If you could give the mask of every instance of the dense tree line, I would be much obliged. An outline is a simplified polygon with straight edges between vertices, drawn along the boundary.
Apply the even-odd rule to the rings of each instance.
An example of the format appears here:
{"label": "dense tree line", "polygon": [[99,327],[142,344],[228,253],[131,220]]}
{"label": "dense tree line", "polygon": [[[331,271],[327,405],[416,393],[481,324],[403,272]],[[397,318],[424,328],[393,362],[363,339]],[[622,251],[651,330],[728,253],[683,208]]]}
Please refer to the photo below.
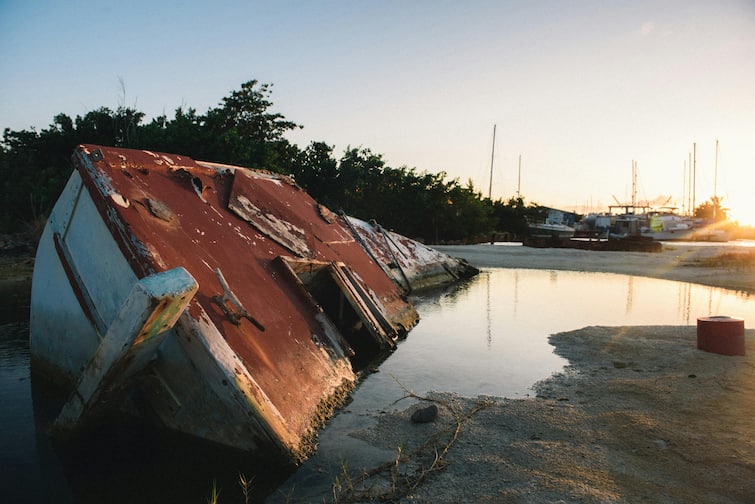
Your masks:
{"label": "dense tree line", "polygon": [[374,219],[386,227],[429,242],[466,241],[503,231],[515,234],[526,233],[525,214],[537,211],[537,205],[527,206],[522,199],[491,202],[476,191],[471,182],[463,186],[458,179],[448,180],[444,172],[435,174],[413,168],[387,166],[382,157],[366,148],[347,148],[340,158],[335,157],[333,147],[324,142],[313,142],[303,149],[287,141],[284,134],[301,126],[272,111],[271,86],[252,80],[244,84],[203,115],[188,107],[177,108],[172,118],[161,116],[146,122],[144,113],[128,107],[99,108],[74,119],[64,114],[55,116],[51,125],[41,131],[4,129],[0,153],[0,232],[17,232],[44,221],[73,169],[70,157],[77,144],[88,143],[142,149],[186,155],[193,158],[253,168],[261,168],[290,175],[317,200],[329,207],[363,219]]}
{"label": "dense tree line", "polygon": [[[0,145],[0,233],[19,232],[38,233],[73,169],[70,157],[77,145],[84,143],[142,149],[185,155],[197,159],[270,170],[291,176],[318,201],[333,209],[367,220],[374,219],[389,229],[433,243],[485,240],[493,237],[514,239],[527,236],[527,219],[543,220],[546,209],[536,204],[526,204],[522,197],[492,201],[482,196],[471,183],[461,184],[458,179],[448,180],[445,172],[432,173],[414,168],[387,166],[381,155],[366,148],[349,148],[337,159],[331,145],[315,140],[303,150],[286,140],[285,134],[301,126],[272,111],[272,85],[250,80],[222,99],[218,105],[201,115],[192,107],[177,108],[172,118],[163,115],[144,123],[145,114],[135,109],[121,106],[114,110],[102,107],[75,118],[59,113],[47,128],[15,131],[5,128]],[[695,216],[716,221],[727,220],[727,210],[721,206],[721,199],[715,197],[695,209]]]}

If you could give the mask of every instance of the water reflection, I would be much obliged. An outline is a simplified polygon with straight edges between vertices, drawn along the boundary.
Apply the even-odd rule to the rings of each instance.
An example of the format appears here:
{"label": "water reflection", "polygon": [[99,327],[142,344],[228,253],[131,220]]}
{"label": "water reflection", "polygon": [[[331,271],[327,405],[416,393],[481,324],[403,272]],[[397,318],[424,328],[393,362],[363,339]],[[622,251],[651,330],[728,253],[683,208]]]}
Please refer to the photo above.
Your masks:
{"label": "water reflection", "polygon": [[41,484],[40,465],[35,448],[35,426],[32,404],[28,340],[24,335],[28,333],[28,325],[24,321],[0,325],[0,400],[2,404],[0,411],[0,424],[4,428],[0,437],[0,461],[3,498],[18,502],[37,500],[41,497],[40,482]]}
{"label": "water reflection", "polygon": [[381,370],[394,374],[415,391],[446,390],[469,395],[485,394],[514,397],[528,394],[532,384],[561,368],[565,362],[554,354],[547,340],[549,334],[594,325],[694,325],[698,317],[725,315],[744,318],[747,326],[755,324],[752,307],[752,297],[744,293],[706,286],[618,274],[506,269],[487,269],[469,283],[439,295],[413,299],[422,317],[421,322],[393,355],[381,366]]}
{"label": "water reflection", "polygon": [[122,418],[112,418],[96,429],[88,428],[84,435],[64,443],[54,443],[48,433],[61,407],[61,399],[48,384],[39,382],[31,375],[28,339],[28,321],[0,324],[0,421],[3,428],[0,437],[0,485],[3,502],[60,503],[204,502],[211,490],[214,481],[225,490],[222,502],[240,502],[239,473],[255,477],[253,502],[258,502],[285,480],[289,473],[243,453],[222,448],[171,432],[166,432]]}

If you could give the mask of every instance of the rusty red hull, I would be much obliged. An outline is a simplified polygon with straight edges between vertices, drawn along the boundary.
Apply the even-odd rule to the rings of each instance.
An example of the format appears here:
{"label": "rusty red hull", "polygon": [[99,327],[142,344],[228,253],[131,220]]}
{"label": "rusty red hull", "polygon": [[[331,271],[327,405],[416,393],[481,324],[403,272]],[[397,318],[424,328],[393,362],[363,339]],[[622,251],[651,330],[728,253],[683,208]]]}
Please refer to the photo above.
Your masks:
{"label": "rusty red hull", "polygon": [[138,365],[122,365],[129,373],[101,386],[103,395],[138,388],[165,426],[245,450],[275,450],[289,460],[300,461],[311,451],[313,435],[354,385],[360,367],[392,347],[418,320],[417,313],[404,297],[405,290],[391,279],[374,253],[366,252],[347,217],[334,215],[311,198],[290,179],[271,173],[196,161],[183,156],[86,145],[78,148],[73,158],[77,169],[57,204],[40,243],[32,295],[31,342],[33,361],[38,371],[60,378],[75,388],[82,367],[97,368],[99,355],[127,298],[128,286],[180,270],[199,284],[185,310]]}

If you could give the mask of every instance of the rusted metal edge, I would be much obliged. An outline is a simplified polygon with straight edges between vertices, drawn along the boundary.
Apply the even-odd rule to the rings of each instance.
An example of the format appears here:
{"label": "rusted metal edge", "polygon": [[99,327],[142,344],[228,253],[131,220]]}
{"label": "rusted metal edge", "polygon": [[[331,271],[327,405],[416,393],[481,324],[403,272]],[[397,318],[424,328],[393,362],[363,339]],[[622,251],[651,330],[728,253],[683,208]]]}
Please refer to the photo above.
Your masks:
{"label": "rusted metal edge", "polygon": [[[99,193],[102,197],[91,197],[94,204],[114,238],[116,243],[129,264],[137,275],[143,277],[157,272],[150,262],[146,260],[150,255],[149,250],[130,232],[112,209],[104,203],[108,199],[123,197],[115,190],[107,173],[97,170],[93,163],[104,161],[101,151],[99,156],[93,155],[87,151],[85,146],[79,146],[73,157],[74,165],[81,171],[85,172],[88,176],[82,176],[82,182],[89,191]],[[98,148],[93,153],[99,151]]]}

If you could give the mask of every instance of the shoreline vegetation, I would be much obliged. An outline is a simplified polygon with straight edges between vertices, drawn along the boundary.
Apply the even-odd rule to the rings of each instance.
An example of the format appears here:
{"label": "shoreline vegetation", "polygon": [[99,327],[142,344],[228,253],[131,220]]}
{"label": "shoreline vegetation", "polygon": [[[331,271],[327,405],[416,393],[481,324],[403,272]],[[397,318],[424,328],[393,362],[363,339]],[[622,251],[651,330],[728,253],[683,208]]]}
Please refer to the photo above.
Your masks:
{"label": "shoreline vegetation", "polygon": [[[365,146],[348,146],[341,154],[325,141],[312,140],[306,147],[288,141],[288,134],[303,127],[274,110],[273,85],[252,79],[243,83],[204,113],[187,105],[148,120],[144,112],[122,105],[114,109],[100,107],[74,117],[61,113],[54,116],[49,126],[40,130],[33,128],[18,130],[4,129],[0,146],[0,232],[38,232],[74,169],[69,158],[78,144],[91,144],[161,152],[229,165],[264,169],[291,177],[318,202],[329,208],[367,221],[374,219],[385,228],[426,243],[473,243],[482,239],[525,239],[529,234],[529,224],[546,222],[551,209],[520,195],[495,199],[475,187],[473,181],[449,177],[446,172],[434,172],[431,167],[390,166],[382,155]],[[725,231],[734,239],[755,239],[755,228],[739,224],[735,215],[730,216],[724,200],[714,195],[707,200],[693,204],[688,213],[698,221]],[[576,209],[571,209],[570,227],[582,217]]]}

